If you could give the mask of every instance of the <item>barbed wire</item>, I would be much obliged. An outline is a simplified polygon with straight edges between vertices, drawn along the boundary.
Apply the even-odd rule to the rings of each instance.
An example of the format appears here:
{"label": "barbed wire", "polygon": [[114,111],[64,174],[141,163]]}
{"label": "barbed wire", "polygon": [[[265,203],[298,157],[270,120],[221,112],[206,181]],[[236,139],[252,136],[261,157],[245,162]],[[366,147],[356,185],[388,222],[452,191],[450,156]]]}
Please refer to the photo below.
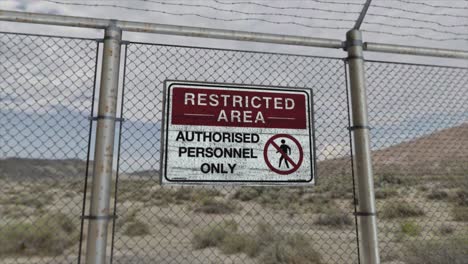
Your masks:
{"label": "barbed wire", "polygon": [[[177,16],[192,16],[211,20],[229,22],[254,21],[280,25],[293,25],[306,28],[319,29],[348,30],[351,26],[344,27],[340,26],[320,25],[312,25],[305,23],[292,20],[288,21],[277,21],[273,19],[268,19],[257,16],[285,17],[299,19],[318,20],[322,20],[338,22],[355,22],[355,19],[337,18],[318,16],[316,17],[275,12],[249,12],[232,9],[226,9],[211,5],[175,2],[167,2],[156,0],[135,0],[138,1],[162,5],[176,6],[194,8],[205,8],[220,12],[227,12],[233,14],[240,14],[248,17],[229,18],[207,15],[195,12],[172,12],[159,9],[143,8],[121,5],[113,3],[94,3],[66,2],[58,0],[42,0],[45,2],[62,5],[80,6],[89,7],[107,7],[116,8],[134,11],[149,12]],[[401,25],[376,21],[366,21],[363,25],[371,25],[403,29],[425,30],[440,34],[450,35],[454,37],[433,37],[415,33],[401,33],[382,30],[362,30],[369,33],[382,34],[401,37],[411,37],[435,41],[453,41],[468,40],[467,35],[456,31],[438,29],[425,25],[418,26],[414,25]],[[335,10],[318,8],[311,8],[295,6],[282,7],[248,1],[237,2],[218,0],[209,0],[215,3],[225,5],[254,5],[266,8],[308,10],[332,12],[338,14],[356,14],[360,12]],[[366,16],[382,18],[388,18],[435,25],[445,28],[467,28],[468,24],[449,24],[438,21],[402,16],[377,13],[371,11]],[[413,11],[400,8],[377,5],[374,4],[373,7],[402,11],[413,14],[435,15],[434,14],[418,11]],[[435,14],[441,16],[466,17],[461,15]],[[413,1],[405,0],[392,0],[410,4]],[[315,2],[327,2],[322,0],[312,0]],[[344,4],[353,4],[353,3],[339,3]],[[114,0],[105,0],[108,1],[116,1]]]}
{"label": "barbed wire", "polygon": [[380,34],[396,36],[401,37],[411,37],[418,38],[426,40],[436,41],[440,42],[445,41],[468,41],[468,38],[459,37],[445,38],[438,38],[420,35],[421,34],[413,34],[397,33],[388,31],[380,30],[374,30],[362,29],[363,32],[373,33],[376,34]]}
{"label": "barbed wire", "polygon": [[[351,19],[342,19],[322,17],[315,17],[277,13],[268,13],[264,12],[260,13],[254,12],[247,12],[230,9],[224,9],[207,5],[197,4],[174,3],[170,3],[162,1],[150,0],[135,0],[138,1],[167,5],[191,7],[199,7],[208,8],[213,10],[248,15],[278,16],[291,17],[305,19],[311,19],[318,20],[320,19],[332,21],[351,22],[355,21]],[[73,2],[65,2],[54,0],[42,0],[46,2],[51,2],[56,4],[89,6],[102,6],[132,9],[138,9],[137,11],[163,12],[173,15],[177,15],[179,14],[165,11],[142,8],[129,7],[112,4],[99,4],[93,3],[85,4]],[[445,24],[435,21],[398,16],[373,13],[371,12],[367,15],[378,17],[409,20],[413,22],[421,22],[433,24],[443,27],[467,27],[468,24]],[[265,7],[268,5],[251,2],[225,2],[218,0],[210,0],[218,3],[233,4],[250,3]],[[327,11],[341,13],[359,14],[359,12],[335,11],[326,8]],[[286,8],[290,8],[305,9],[300,7],[283,7]],[[323,11],[323,9],[312,8],[317,11]],[[407,2],[407,0],[392,0],[395,1],[403,1]],[[117,1],[115,0],[105,0],[108,1]],[[316,0],[320,2],[324,2],[325,1]],[[180,15],[189,15],[183,13]],[[96,0],[88,0],[92,2]],[[462,2],[466,0],[458,0]],[[392,24],[385,24],[390,26]]]}
{"label": "barbed wire", "polygon": [[376,4],[372,4],[372,8],[380,8],[390,10],[394,10],[408,13],[413,14],[417,14],[431,16],[439,16],[457,18],[468,18],[468,15],[460,15],[444,13],[440,14],[435,13],[418,11],[414,10],[410,10],[402,8],[396,7],[387,6]]}
{"label": "barbed wire", "polygon": [[[218,0],[207,0],[218,4],[225,5],[253,5],[261,7],[276,9],[281,10],[308,10],[326,12],[330,13],[349,14],[359,14],[359,11],[345,11],[337,10],[315,7],[307,7],[291,6],[283,7],[275,6],[253,2],[248,1],[240,2],[225,2]],[[288,16],[297,17],[294,15],[279,13],[254,13],[246,12],[230,9],[226,9],[215,7],[211,5],[201,4],[195,4],[175,2],[169,2],[153,0],[133,0],[136,1],[172,6],[193,7],[209,8],[218,11],[230,12],[251,15],[273,15]],[[106,1],[120,1],[118,0],[103,0]],[[91,1],[98,1],[96,0],[88,0]],[[362,3],[357,5],[362,6]],[[300,17],[303,18],[310,18],[308,17]]]}
{"label": "barbed wire", "polygon": [[[467,3],[468,5],[468,0],[450,0],[450,2],[458,2]],[[412,1],[408,0],[403,0],[406,1],[408,3],[422,3],[420,2],[421,0]],[[442,2],[439,0],[425,0],[425,2],[433,1],[436,2]],[[400,1],[398,0],[389,0],[392,1]]]}
{"label": "barbed wire", "polygon": [[[238,21],[256,21],[268,23],[272,24],[285,25],[294,25],[308,28],[317,29],[335,29],[337,30],[348,29],[348,27],[332,26],[318,26],[310,25],[294,21],[276,21],[260,18],[251,17],[249,18],[224,18],[216,17],[194,13],[172,12],[160,10],[145,8],[130,7],[113,4],[97,4],[87,3],[89,4],[81,3],[64,2],[53,0],[42,0],[43,2],[47,2],[62,5],[80,6],[89,7],[106,7],[117,8],[136,11],[150,12],[170,15],[183,16],[191,16],[198,17],[211,20],[231,22]],[[316,19],[322,19],[321,17]]]}
{"label": "barbed wire", "polygon": [[[276,16],[296,18],[314,20],[322,20],[342,22],[354,22],[354,19],[331,18],[320,16],[322,17],[315,17],[298,15],[290,14],[279,13],[257,12],[248,12],[231,9],[226,9],[208,5],[202,4],[190,4],[180,3],[168,2],[153,0],[133,0],[136,1],[145,2],[158,4],[163,5],[189,7],[205,8],[213,10],[222,12],[226,12],[245,15],[249,15],[272,16]],[[106,0],[109,1],[116,1],[114,0]],[[218,0],[211,0],[216,2]],[[319,11],[324,11],[320,10],[316,9]]]}
{"label": "barbed wire", "polygon": [[[391,0],[394,1],[406,4],[419,5],[428,7],[433,8],[453,9],[460,10],[460,9],[464,10],[468,10],[468,7],[447,6],[443,5],[439,5],[429,4],[425,2],[417,2],[405,0]],[[467,4],[468,6],[468,1],[461,0],[458,2],[463,2]],[[456,0],[454,1],[450,1],[452,2],[456,2]]]}
{"label": "barbed wire", "polygon": [[[250,1],[238,1],[234,2],[230,1],[214,0],[205,0],[205,2],[208,1],[223,5],[254,5],[273,9],[286,10],[288,9],[293,10],[305,10],[309,9],[314,10],[317,8],[312,8],[300,6],[274,6],[266,4]],[[296,1],[301,3],[308,2],[312,2],[330,5],[353,6],[361,6],[365,5],[361,3],[345,2],[334,1],[324,0],[289,0],[288,2]],[[182,2],[187,2],[187,0],[171,0],[172,3],[177,1]],[[129,1],[127,0],[103,0],[106,1]],[[80,0],[83,1],[104,1],[102,0]],[[150,0],[142,0],[140,1],[154,2]],[[270,0],[267,2],[276,2],[274,0]],[[277,1],[285,1],[283,0],[276,0]],[[334,9],[330,11],[335,11]]]}
{"label": "barbed wire", "polygon": [[[318,8],[304,7],[294,7],[288,6],[284,7],[278,6],[272,6],[267,4],[263,4],[255,2],[250,1],[228,2],[227,2],[220,0],[210,0],[219,4],[230,5],[252,5],[269,8],[276,9],[285,10],[289,9],[300,10],[315,10]],[[361,6],[361,7],[365,4],[361,3],[341,2],[328,1],[320,0],[309,0],[309,2],[313,2],[329,4],[334,5],[355,6]]]}
{"label": "barbed wire", "polygon": [[441,27],[452,28],[461,27],[468,27],[468,24],[445,24],[438,21],[434,21],[430,20],[420,19],[408,17],[397,16],[391,15],[381,14],[371,13],[373,12],[369,13],[365,16],[370,16],[388,18],[394,19],[407,20],[413,22],[419,22],[437,25]]}
{"label": "barbed wire", "polygon": [[431,31],[437,33],[447,34],[457,36],[463,35],[467,35],[468,37],[468,34],[463,34],[459,32],[450,31],[444,30],[440,30],[432,28],[433,27],[420,26],[404,25],[390,24],[378,22],[370,22],[368,21],[364,23],[367,25],[372,25],[388,27],[403,29],[407,29],[426,30]]}

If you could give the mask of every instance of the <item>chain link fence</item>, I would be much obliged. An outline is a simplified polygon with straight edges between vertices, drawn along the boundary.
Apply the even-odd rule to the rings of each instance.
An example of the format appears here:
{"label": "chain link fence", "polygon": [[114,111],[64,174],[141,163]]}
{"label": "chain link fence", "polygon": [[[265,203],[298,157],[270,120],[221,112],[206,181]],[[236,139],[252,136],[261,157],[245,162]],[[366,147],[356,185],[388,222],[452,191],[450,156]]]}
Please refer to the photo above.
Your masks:
{"label": "chain link fence", "polygon": [[467,263],[468,257],[468,107],[468,69],[407,64],[389,63],[369,61],[366,65],[368,89],[369,114],[372,131],[373,166],[375,175],[380,250],[383,263],[398,260],[409,264],[424,263]]}
{"label": "chain link fence", "polygon": [[76,262],[78,258],[80,230],[80,217],[82,213],[83,185],[87,169],[87,160],[89,148],[90,124],[88,118],[91,114],[93,99],[97,53],[97,42],[92,40],[0,33],[0,144],[1,148],[0,171],[0,263],[69,263]]}
{"label": "chain link fence", "polygon": [[[356,235],[353,214],[352,177],[350,171],[350,146],[347,95],[344,61],[338,59],[203,48],[129,43],[127,49],[123,118],[126,120],[122,127],[117,208],[118,219],[116,224],[113,263],[126,263],[130,262],[147,263],[290,263],[305,261],[317,263],[334,263],[357,262]],[[318,186],[289,188],[271,187],[176,187],[159,185],[160,139],[163,82],[168,79],[258,85],[297,87],[313,89],[315,103]]]}
{"label": "chain link fence", "polygon": [[[350,124],[346,64],[340,59],[270,53],[137,43],[124,43],[122,107],[117,153],[114,208],[117,217],[112,226],[112,263],[358,263],[358,240],[354,212],[354,189],[351,156]],[[83,187],[91,165],[88,154],[93,153],[93,126],[89,118],[94,112],[94,88],[97,77],[99,43],[95,40],[0,33],[0,133],[1,137],[0,178],[0,263],[75,263],[80,261],[82,233],[86,226],[80,218],[83,214]],[[468,69],[367,61],[366,70],[379,229],[380,250],[383,263],[465,263],[468,258],[468,105]],[[313,187],[159,186],[159,173],[163,83],[166,79],[255,85],[282,86],[313,89],[317,155],[317,185]]]}

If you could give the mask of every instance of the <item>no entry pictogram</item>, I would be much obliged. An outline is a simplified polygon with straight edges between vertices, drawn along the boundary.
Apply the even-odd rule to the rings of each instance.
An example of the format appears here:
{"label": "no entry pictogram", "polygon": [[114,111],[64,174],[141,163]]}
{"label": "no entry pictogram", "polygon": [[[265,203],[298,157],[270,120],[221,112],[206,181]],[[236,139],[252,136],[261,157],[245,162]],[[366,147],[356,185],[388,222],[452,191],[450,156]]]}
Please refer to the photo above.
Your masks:
{"label": "no entry pictogram", "polygon": [[[292,136],[288,134],[277,134],[269,139],[266,143],[264,149],[264,156],[265,162],[270,169],[276,173],[283,175],[287,175],[292,173],[298,170],[302,163],[303,159],[303,150],[300,143],[297,139]],[[270,145],[274,147],[281,156],[280,161],[280,165],[283,158],[285,164],[291,164],[291,168],[287,170],[281,170],[273,165],[268,156],[268,149]],[[288,139],[296,145],[298,153],[298,160],[294,161],[290,156],[288,152],[287,154],[284,149],[273,140],[280,139],[278,138],[284,139]]]}

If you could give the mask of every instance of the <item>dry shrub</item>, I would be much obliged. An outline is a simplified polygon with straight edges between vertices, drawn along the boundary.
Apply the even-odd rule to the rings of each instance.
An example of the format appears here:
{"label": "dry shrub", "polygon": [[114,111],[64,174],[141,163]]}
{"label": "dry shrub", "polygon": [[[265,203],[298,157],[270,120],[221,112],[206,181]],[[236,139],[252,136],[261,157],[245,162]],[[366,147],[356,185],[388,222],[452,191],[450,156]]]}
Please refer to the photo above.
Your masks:
{"label": "dry shrub", "polygon": [[459,190],[458,192],[457,190],[455,201],[457,205],[462,206],[468,207],[468,190]]}
{"label": "dry shrub", "polygon": [[290,234],[278,232],[268,224],[260,224],[258,227],[256,238],[257,236],[257,254],[248,253],[249,255],[254,256],[258,254],[261,263],[270,264],[288,264],[292,263],[297,264],[319,264],[323,263],[322,259],[319,253],[312,247],[311,240],[300,234]]}
{"label": "dry shrub", "polygon": [[132,237],[135,236],[142,236],[150,234],[150,230],[147,224],[139,220],[135,220],[134,222],[131,222],[127,224],[124,232],[124,235]]}
{"label": "dry shrub", "polygon": [[452,208],[452,216],[455,221],[462,222],[468,222],[468,207],[457,206]]}
{"label": "dry shrub", "polygon": [[401,185],[404,183],[403,177],[396,173],[391,171],[385,171],[387,172],[383,172],[378,178],[380,178],[381,184]]}
{"label": "dry shrub", "polygon": [[403,202],[395,201],[389,205],[383,208],[383,210],[381,214],[382,218],[387,219],[403,218],[412,217],[416,217],[425,215],[425,214],[424,210],[415,205],[408,204]]}
{"label": "dry shrub", "polygon": [[234,234],[237,230],[238,224],[233,221],[224,221],[224,222],[217,224],[212,225],[202,229],[196,229],[193,234],[192,245],[194,249],[201,249],[209,247],[213,247],[220,246],[222,241],[228,236]]}
{"label": "dry shrub", "polygon": [[184,224],[180,221],[182,220],[174,218],[167,216],[160,216],[162,217],[158,217],[158,219],[160,223],[165,225],[166,226],[171,226],[181,228]]}
{"label": "dry shrub", "polygon": [[122,217],[117,218],[116,222],[116,226],[118,230],[126,224],[129,223],[136,221],[137,216],[141,209],[142,208],[135,207],[134,208],[126,211],[125,212]]}
{"label": "dry shrub", "polygon": [[443,224],[445,225],[442,225],[439,229],[439,233],[442,235],[449,235],[454,233],[455,229],[455,227],[452,227],[454,226]]}
{"label": "dry shrub", "polygon": [[200,249],[208,247],[219,247],[224,254],[229,254],[244,253],[251,257],[258,257],[260,263],[271,264],[319,264],[323,263],[320,255],[313,247],[309,239],[300,234],[290,234],[278,232],[269,224],[260,223],[257,227],[255,234],[243,234],[237,232],[238,226],[235,222],[227,221],[217,225],[195,231],[192,241],[192,244],[195,249]]}
{"label": "dry shrub", "polygon": [[32,223],[20,223],[8,224],[0,226],[0,255],[57,255],[61,254],[69,247],[77,241],[77,236],[76,227],[70,217],[60,213],[45,215]]}
{"label": "dry shrub", "polygon": [[243,252],[247,253],[249,256],[254,251],[257,246],[255,239],[251,236],[247,234],[231,233],[230,232],[227,236],[226,235],[222,241],[221,240],[220,247],[221,251],[225,254],[235,254]]}
{"label": "dry shrub", "polygon": [[47,205],[53,203],[54,196],[52,194],[48,193],[41,189],[39,192],[28,190],[12,193],[6,195],[0,199],[0,205],[8,205],[21,206],[25,206],[37,209],[41,209]]}
{"label": "dry shrub", "polygon": [[380,188],[375,191],[375,198],[378,199],[385,199],[397,196],[398,195],[398,191],[394,188]]}
{"label": "dry shrub", "polygon": [[446,191],[442,190],[432,190],[427,196],[428,199],[433,200],[443,200],[447,198],[448,198],[448,193]]}
{"label": "dry shrub", "polygon": [[339,228],[346,226],[349,226],[353,224],[353,220],[351,216],[348,214],[337,209],[328,209],[327,211],[320,215],[319,216],[317,220],[316,219],[315,224]]}
{"label": "dry shrub", "polygon": [[403,234],[414,237],[414,236],[418,236],[421,232],[421,227],[416,223],[412,221],[407,221],[402,223],[401,223],[400,227]]}
{"label": "dry shrub", "polygon": [[127,200],[141,202],[150,205],[154,205],[164,207],[174,204],[185,204],[188,202],[202,202],[205,200],[211,199],[218,196],[221,196],[221,192],[215,189],[211,189],[194,187],[182,187],[154,186],[150,189],[151,185],[146,182],[140,181],[125,181],[123,185],[119,182],[120,189],[119,190],[119,200],[123,201]]}
{"label": "dry shrub", "polygon": [[263,192],[264,188],[260,187],[240,187],[236,192],[233,197],[235,199],[237,199],[243,201],[250,201],[255,199],[259,197]]}
{"label": "dry shrub", "polygon": [[230,214],[236,211],[237,207],[232,201],[228,202],[222,201],[218,201],[213,199],[209,199],[202,202],[202,205],[194,210],[196,213],[215,214]]}
{"label": "dry shrub", "polygon": [[405,245],[405,263],[410,264],[422,264],[420,263],[429,264],[466,264],[468,259],[468,238],[460,238],[454,237],[447,240],[441,241],[433,240],[435,241],[413,241]]}

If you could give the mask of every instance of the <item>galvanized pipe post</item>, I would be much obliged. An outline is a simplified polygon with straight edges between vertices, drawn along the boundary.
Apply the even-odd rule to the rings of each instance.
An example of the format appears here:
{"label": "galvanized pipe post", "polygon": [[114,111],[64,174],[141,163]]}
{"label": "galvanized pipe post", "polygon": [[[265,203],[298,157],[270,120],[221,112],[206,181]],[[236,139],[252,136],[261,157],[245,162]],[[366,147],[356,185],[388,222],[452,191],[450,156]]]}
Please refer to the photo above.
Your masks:
{"label": "galvanized pipe post", "polygon": [[120,53],[122,34],[121,29],[115,26],[115,23],[111,23],[105,30],[101,76],[97,122],[97,126],[95,146],[94,165],[91,196],[90,213],[88,217],[89,223],[87,237],[86,264],[104,264],[106,260],[108,229],[108,224],[112,217],[110,214],[110,197],[113,169],[115,125],[118,93],[119,68],[120,64]]}
{"label": "galvanized pipe post", "polygon": [[348,58],[352,115],[352,126],[354,146],[354,165],[358,186],[358,210],[357,214],[360,233],[360,259],[363,264],[380,264],[378,245],[374,188],[371,154],[366,94],[366,88],[362,36],[360,30],[352,29],[347,34],[346,48],[348,53]]}

